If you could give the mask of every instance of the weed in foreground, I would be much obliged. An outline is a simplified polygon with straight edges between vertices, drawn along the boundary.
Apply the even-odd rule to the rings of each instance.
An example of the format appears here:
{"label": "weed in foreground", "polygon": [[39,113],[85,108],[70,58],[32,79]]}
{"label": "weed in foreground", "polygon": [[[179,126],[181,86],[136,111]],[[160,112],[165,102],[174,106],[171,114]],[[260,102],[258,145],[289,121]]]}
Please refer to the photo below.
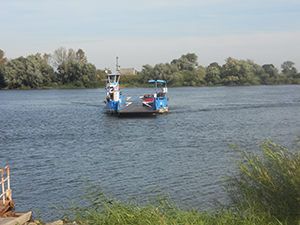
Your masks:
{"label": "weed in foreground", "polygon": [[[252,215],[256,215],[263,214],[264,216],[273,217],[280,221],[286,221],[290,224],[294,223],[299,224],[300,214],[300,151],[291,151],[268,140],[265,142],[261,142],[261,151],[264,157],[259,157],[255,154],[249,154],[243,150],[240,156],[242,160],[240,161],[235,161],[238,166],[238,174],[234,176],[227,176],[227,181],[223,181],[230,199],[230,203],[227,206],[232,208],[241,214],[246,212]],[[232,146],[238,148],[240,147],[234,146]]]}
{"label": "weed in foreground", "polygon": [[[214,225],[225,224],[282,224],[277,222],[275,218],[271,218],[267,216],[254,216],[250,214],[242,215],[236,212],[228,210],[212,210],[201,212],[193,208],[183,209],[175,205],[168,194],[162,191],[154,196],[145,202],[139,199],[135,199],[125,202],[118,201],[104,192],[97,185],[92,185],[84,190],[84,195],[80,198],[85,201],[85,206],[80,206],[74,203],[76,201],[69,202],[67,209],[61,205],[58,207],[53,205],[57,212],[63,212],[65,218],[66,218],[70,221],[77,221],[78,224],[156,224],[210,224]],[[82,200],[80,205],[84,204]]]}

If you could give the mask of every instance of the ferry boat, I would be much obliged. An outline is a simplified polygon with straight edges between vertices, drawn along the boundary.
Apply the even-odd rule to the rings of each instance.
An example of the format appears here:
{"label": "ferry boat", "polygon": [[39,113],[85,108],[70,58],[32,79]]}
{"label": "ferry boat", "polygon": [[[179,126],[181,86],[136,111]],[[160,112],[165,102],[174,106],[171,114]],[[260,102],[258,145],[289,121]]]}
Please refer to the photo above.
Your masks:
{"label": "ferry boat", "polygon": [[[117,56],[116,73],[112,74],[108,73],[108,71],[105,71],[106,81],[106,99],[104,100],[106,112],[109,114],[126,115],[155,115],[169,112],[168,111],[168,102],[169,100],[167,96],[168,94],[167,82],[163,80],[149,80],[149,82],[155,84],[155,92],[141,96],[123,97],[120,88],[120,80],[121,74],[119,69],[118,60]],[[159,91],[158,86],[160,83],[164,87],[161,87]]]}

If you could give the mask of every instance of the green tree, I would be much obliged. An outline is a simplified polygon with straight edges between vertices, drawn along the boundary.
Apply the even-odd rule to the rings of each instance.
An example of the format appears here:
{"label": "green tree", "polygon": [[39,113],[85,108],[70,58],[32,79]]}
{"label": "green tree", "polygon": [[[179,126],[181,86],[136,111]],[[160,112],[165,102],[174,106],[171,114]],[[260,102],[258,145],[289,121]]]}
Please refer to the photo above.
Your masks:
{"label": "green tree", "polygon": [[47,63],[50,67],[51,65],[51,58],[52,58],[51,54],[48,54],[44,53],[43,58]]}
{"label": "green tree", "polygon": [[194,53],[189,53],[185,55],[182,55],[181,58],[184,59],[184,58],[188,60],[189,62],[195,66],[198,66],[197,59],[198,61],[198,56]]}
{"label": "green tree", "polygon": [[143,65],[142,68],[141,74],[142,74],[140,82],[142,83],[146,83],[149,81],[147,80],[153,79],[153,67],[151,65],[147,64],[145,65]]}
{"label": "green tree", "polygon": [[182,57],[178,59],[174,59],[171,63],[174,67],[175,65],[179,71],[194,71],[195,68],[193,63],[190,62],[187,58],[183,57]]}
{"label": "green tree", "polygon": [[165,80],[170,84],[174,83],[181,79],[182,78],[182,74],[180,73],[179,72],[178,68],[173,64],[165,63],[167,64],[159,63],[161,64],[157,64],[153,67],[149,65],[148,64],[143,66],[141,73],[141,81],[145,83],[152,79],[156,80],[157,79]]}
{"label": "green tree", "polygon": [[38,61],[38,55],[34,56],[32,55],[28,57],[27,57],[25,65],[26,67],[26,79],[23,79],[23,83],[24,82],[26,81],[25,85],[28,86],[35,88],[39,87],[39,85],[43,83],[43,79],[39,62]]}
{"label": "green tree", "polygon": [[174,84],[178,86],[185,82],[189,85],[193,85],[205,83],[204,76],[205,78],[205,72],[202,67],[198,68],[197,57],[194,53],[190,53],[181,56],[179,59],[172,60],[171,63],[162,64],[164,63],[157,64],[153,67],[149,65],[144,65],[140,74],[140,82],[145,84],[148,80],[153,79],[161,79],[166,80],[170,85]]}
{"label": "green tree", "polygon": [[4,79],[5,69],[4,65],[0,65],[0,88],[5,88],[6,86]]}
{"label": "green tree", "polygon": [[206,69],[206,77],[205,79],[209,86],[210,85],[216,85],[220,83],[221,81],[221,72],[222,70],[218,63],[214,62],[215,63],[211,63]]}
{"label": "green tree", "polygon": [[153,79],[164,79],[165,75],[168,71],[166,70],[168,69],[167,66],[162,63],[155,65],[153,71]]}
{"label": "green tree", "polygon": [[196,70],[195,71],[194,76],[193,78],[198,85],[205,84],[206,84],[205,77],[206,79],[206,69],[202,66],[198,66]]}
{"label": "green tree", "polygon": [[260,78],[261,78],[261,83],[264,84],[269,84],[267,85],[276,84],[283,84],[287,82],[285,80],[286,78],[287,77],[282,74],[279,74],[278,69],[272,64],[264,64],[262,67],[264,71]]}
{"label": "green tree", "polygon": [[4,81],[7,87],[10,88],[20,88],[23,83],[23,80],[26,79],[26,75],[25,73],[26,69],[25,58],[21,56],[21,57],[12,60],[5,66],[4,71]]}
{"label": "green tree", "polygon": [[199,66],[193,71],[189,71],[179,72],[182,74],[183,78],[183,79],[178,80],[182,82],[182,85],[187,86],[197,86],[206,85],[206,80],[205,82],[206,74],[206,70],[204,67],[200,66]]}
{"label": "green tree", "polygon": [[222,83],[228,85],[240,85],[251,84],[252,80],[254,77],[254,71],[253,62],[249,63],[249,59],[248,61],[241,60],[237,60],[230,57],[225,61],[227,61],[225,65],[223,65],[224,72],[223,72],[222,76],[223,78]]}
{"label": "green tree", "polygon": [[22,56],[16,59],[14,59],[7,63],[4,69],[4,82],[8,88],[22,88],[20,87],[36,88],[44,86],[49,86],[51,82],[51,77],[53,73],[53,69],[47,64],[46,60],[42,59],[39,53],[35,55],[31,55],[26,58],[22,57]]}
{"label": "green tree", "polygon": [[257,85],[261,84],[261,77],[263,73],[264,75],[264,69],[259,65],[255,63],[251,60],[247,59],[247,61],[246,61],[249,66],[251,66],[251,69],[253,73],[253,76],[250,82],[252,84]]}
{"label": "green tree", "polygon": [[97,79],[96,67],[92,64],[81,61],[80,62],[76,61],[73,57],[68,61],[64,61],[58,66],[57,73],[57,80],[63,84],[71,84],[77,86],[85,86],[85,87],[89,86],[90,81],[91,82],[95,82]]}
{"label": "green tree", "polygon": [[8,61],[6,57],[4,57],[5,53],[4,51],[0,49],[0,66],[6,64]]}
{"label": "green tree", "polygon": [[265,70],[263,71],[269,75],[269,77],[275,77],[275,78],[279,77],[279,73],[277,68],[274,68],[276,67],[272,64],[265,64],[261,67]]}
{"label": "green tree", "polygon": [[290,61],[286,61],[281,65],[282,71],[282,73],[286,75],[288,77],[294,77],[297,73],[297,69],[294,67],[295,63]]}
{"label": "green tree", "polygon": [[4,57],[5,54],[3,50],[0,49],[0,88],[4,88],[6,85],[4,79],[4,71],[5,63],[6,65],[8,61],[7,58]]}

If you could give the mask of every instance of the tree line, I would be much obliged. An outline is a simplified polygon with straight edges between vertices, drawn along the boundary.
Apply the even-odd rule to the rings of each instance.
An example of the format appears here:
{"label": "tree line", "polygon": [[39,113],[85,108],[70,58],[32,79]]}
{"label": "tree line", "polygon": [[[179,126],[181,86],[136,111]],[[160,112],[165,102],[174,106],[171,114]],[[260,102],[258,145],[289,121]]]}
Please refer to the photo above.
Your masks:
{"label": "tree line", "polygon": [[99,77],[98,73],[102,73],[102,71],[97,71],[95,65],[88,63],[84,52],[81,48],[75,51],[71,48],[67,50],[66,48],[60,47],[52,54],[46,54],[42,55],[39,53],[25,57],[22,56],[18,58],[10,60],[4,57],[4,52],[0,49],[0,87],[6,89],[29,89],[59,87],[65,88],[78,87],[99,87],[100,85]]}
{"label": "tree line", "polygon": [[[277,84],[300,84],[300,74],[295,67],[293,62],[287,61],[282,63],[280,73],[273,64],[265,64],[261,66],[255,63],[251,60],[240,60],[229,57],[222,66],[215,62],[205,67],[198,64],[198,56],[194,53],[188,53],[168,63],[164,63],[157,64],[153,67],[147,64],[142,66],[142,71],[135,75],[131,75],[121,76],[121,86],[125,87],[140,86],[144,86],[148,85],[148,80],[153,79],[159,79],[166,80],[169,86],[205,86],[228,85],[255,85],[264,84],[268,85]],[[104,70],[96,69],[95,65],[88,62],[83,49],[75,50],[62,47],[55,50],[53,54],[46,54],[42,55],[38,53],[34,55],[30,55],[25,58],[22,56],[18,58],[10,60],[4,57],[4,51],[0,50],[0,87],[4,89],[54,88],[62,88],[85,87],[90,88],[95,87],[102,87],[105,85],[104,78],[105,80]]]}
{"label": "tree line", "polygon": [[256,85],[263,84],[267,85],[276,84],[300,84],[300,74],[294,66],[295,64],[290,61],[283,62],[281,66],[282,69],[280,73],[277,68],[272,64],[265,64],[261,66],[255,63],[251,60],[238,60],[230,57],[225,60],[226,63],[222,66],[215,62],[212,63],[206,67],[197,64],[197,55],[193,53],[187,53],[189,54],[183,55],[178,59],[174,59],[171,63],[162,64],[158,64],[153,67],[149,65],[144,65],[142,70],[140,79],[142,83],[147,81],[149,79],[163,79],[167,81],[170,86],[203,86],[226,85]]}

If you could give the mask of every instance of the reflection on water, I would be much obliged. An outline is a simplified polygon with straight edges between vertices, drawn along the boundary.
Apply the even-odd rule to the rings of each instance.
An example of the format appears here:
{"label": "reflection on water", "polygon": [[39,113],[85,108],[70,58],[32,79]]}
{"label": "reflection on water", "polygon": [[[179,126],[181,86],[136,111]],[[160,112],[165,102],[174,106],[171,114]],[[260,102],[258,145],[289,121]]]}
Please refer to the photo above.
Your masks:
{"label": "reflection on water", "polygon": [[[78,192],[85,187],[81,178],[90,179],[112,195],[123,200],[148,190],[157,184],[165,189],[177,203],[186,204],[203,209],[213,206],[213,198],[225,202],[226,195],[220,183],[225,174],[234,172],[235,166],[231,159],[236,158],[237,150],[228,148],[228,141],[236,144],[248,151],[257,151],[260,141],[268,138],[277,143],[291,147],[299,132],[300,122],[300,85],[280,86],[218,87],[191,87],[169,88],[169,114],[155,117],[139,117],[121,118],[106,115],[103,111],[103,102],[104,94],[103,89],[54,90],[0,91],[0,166],[9,165],[11,170],[11,184],[17,211],[40,210],[47,221],[53,211],[47,201],[57,204],[66,202],[78,196]],[[128,88],[122,90],[124,96],[139,95],[150,92],[145,88]]]}

